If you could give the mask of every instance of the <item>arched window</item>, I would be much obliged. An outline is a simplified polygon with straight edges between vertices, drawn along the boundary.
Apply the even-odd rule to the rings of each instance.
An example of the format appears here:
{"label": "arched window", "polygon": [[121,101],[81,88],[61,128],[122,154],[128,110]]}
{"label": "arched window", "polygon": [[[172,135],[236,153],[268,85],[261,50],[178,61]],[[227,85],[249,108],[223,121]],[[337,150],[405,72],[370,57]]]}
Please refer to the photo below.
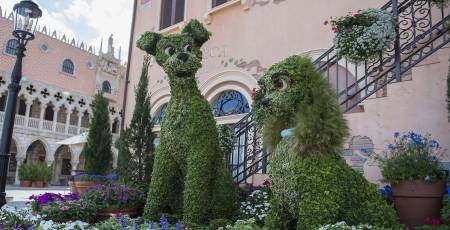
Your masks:
{"label": "arched window", "polygon": [[161,124],[162,120],[163,120],[167,107],[168,104],[166,103],[167,104],[163,104],[160,108],[158,112],[154,118],[153,117],[153,122],[156,124]]}
{"label": "arched window", "polygon": [[111,86],[109,82],[108,81],[104,81],[102,84],[102,92],[111,94]]}
{"label": "arched window", "polygon": [[219,117],[226,116],[234,114],[239,114],[248,113],[250,110],[250,108],[247,100],[242,94],[237,91],[232,90],[228,90],[221,93],[217,98],[213,105],[214,105],[213,109],[213,113],[215,117]]}
{"label": "arched window", "polygon": [[18,50],[18,46],[19,44],[17,40],[15,39],[11,39],[7,41],[6,48],[5,52],[12,55],[16,55]]}
{"label": "arched window", "polygon": [[66,73],[73,75],[74,73],[74,63],[69,59],[65,59],[62,66],[62,70],[65,74]]}

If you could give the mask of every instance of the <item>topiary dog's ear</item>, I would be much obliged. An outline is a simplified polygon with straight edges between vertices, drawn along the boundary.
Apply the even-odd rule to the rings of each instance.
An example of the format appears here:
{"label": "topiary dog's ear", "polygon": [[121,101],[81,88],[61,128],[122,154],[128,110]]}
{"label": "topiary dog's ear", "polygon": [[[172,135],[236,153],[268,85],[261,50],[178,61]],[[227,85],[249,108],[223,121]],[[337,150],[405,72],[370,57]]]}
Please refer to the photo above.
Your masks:
{"label": "topiary dog's ear", "polygon": [[147,52],[147,53],[152,55],[155,56],[157,51],[156,49],[157,44],[162,37],[162,35],[158,33],[152,32],[145,32],[140,38],[137,42],[137,47]]}
{"label": "topiary dog's ear", "polygon": [[194,40],[197,46],[200,47],[207,41],[208,41],[211,35],[211,34],[198,20],[194,19],[193,19],[185,26],[182,32],[183,33],[189,34]]}

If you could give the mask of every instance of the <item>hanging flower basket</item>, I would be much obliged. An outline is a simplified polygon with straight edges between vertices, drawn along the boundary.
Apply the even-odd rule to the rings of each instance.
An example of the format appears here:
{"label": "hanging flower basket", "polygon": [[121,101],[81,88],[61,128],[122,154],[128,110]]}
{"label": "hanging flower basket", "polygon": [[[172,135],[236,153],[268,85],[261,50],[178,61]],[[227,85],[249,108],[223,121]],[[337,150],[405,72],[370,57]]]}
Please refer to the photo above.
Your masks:
{"label": "hanging flower basket", "polygon": [[[331,20],[332,30],[336,35],[333,42],[338,56],[347,58],[350,61],[354,63],[358,63],[366,61],[381,54],[392,46],[396,37],[396,23],[394,17],[385,10],[377,9],[368,9],[363,11],[358,10],[355,14],[341,17]],[[325,25],[329,24],[329,22],[325,21]]]}

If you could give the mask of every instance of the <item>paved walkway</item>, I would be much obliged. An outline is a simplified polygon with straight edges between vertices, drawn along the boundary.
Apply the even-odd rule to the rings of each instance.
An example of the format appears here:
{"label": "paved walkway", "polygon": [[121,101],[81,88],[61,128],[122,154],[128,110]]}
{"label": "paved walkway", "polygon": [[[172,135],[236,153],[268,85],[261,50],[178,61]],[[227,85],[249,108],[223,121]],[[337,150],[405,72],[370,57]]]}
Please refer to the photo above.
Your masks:
{"label": "paved walkway", "polygon": [[8,186],[6,187],[6,191],[7,201],[8,199],[7,205],[12,206],[19,208],[26,207],[26,202],[30,201],[27,199],[32,195],[37,195],[42,194],[48,192],[66,194],[70,192],[68,187],[64,186],[52,186],[45,188],[26,188],[18,186]]}

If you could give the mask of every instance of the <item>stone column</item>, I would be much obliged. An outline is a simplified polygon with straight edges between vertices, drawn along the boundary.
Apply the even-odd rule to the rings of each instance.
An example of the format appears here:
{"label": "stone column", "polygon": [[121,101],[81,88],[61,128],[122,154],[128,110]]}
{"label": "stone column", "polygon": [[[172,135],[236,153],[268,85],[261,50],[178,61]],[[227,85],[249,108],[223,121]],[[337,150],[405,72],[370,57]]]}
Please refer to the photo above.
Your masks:
{"label": "stone column", "polygon": [[70,119],[72,111],[71,109],[67,109],[66,121],[65,128],[65,133],[68,134],[70,122]]}
{"label": "stone column", "polygon": [[27,101],[26,104],[25,122],[25,126],[28,127],[29,119],[30,115],[31,107],[33,103],[32,101]]}
{"label": "stone column", "polygon": [[53,123],[52,125],[54,126],[52,128],[53,132],[56,132],[56,126],[58,117],[58,113],[60,109],[60,108],[56,106],[54,106],[53,112],[54,110]]}
{"label": "stone column", "polygon": [[72,159],[71,162],[72,172],[71,170],[71,175],[75,175],[74,171],[77,170],[79,162],[80,161],[76,160]]}
{"label": "stone column", "polygon": [[21,184],[20,183],[19,174],[19,170],[22,164],[23,164],[24,158],[16,158],[17,164],[15,175],[15,180],[14,184],[17,185]]}
{"label": "stone column", "polygon": [[47,107],[47,104],[43,105],[45,104],[41,104],[40,111],[39,129],[41,129],[42,131],[43,126],[43,122],[45,117],[43,116],[45,116],[45,112]]}
{"label": "stone column", "polygon": [[77,131],[78,134],[80,134],[81,130],[82,117],[82,113],[81,115],[79,111],[78,116]]}

